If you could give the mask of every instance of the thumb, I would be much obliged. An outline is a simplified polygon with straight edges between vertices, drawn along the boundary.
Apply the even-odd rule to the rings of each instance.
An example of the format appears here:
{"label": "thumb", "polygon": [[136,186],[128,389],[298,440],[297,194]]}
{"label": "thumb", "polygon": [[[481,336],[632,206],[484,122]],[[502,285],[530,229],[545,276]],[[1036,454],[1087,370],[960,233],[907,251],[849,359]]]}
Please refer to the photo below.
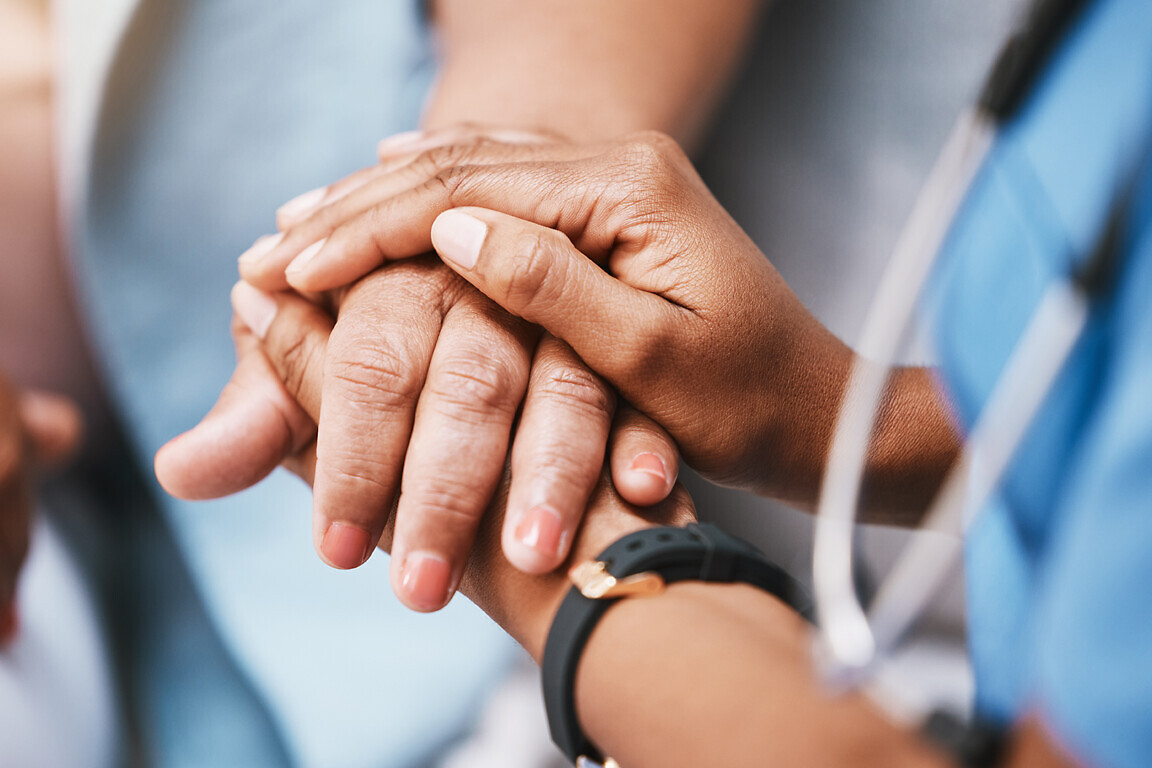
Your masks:
{"label": "thumb", "polygon": [[488,209],[468,207],[449,210],[439,215],[431,228],[432,243],[444,261],[479,290],[509,312],[541,326],[568,343],[593,369],[615,383],[648,353],[674,307],[659,296],[639,290],[619,281],[579,251],[562,232]]}
{"label": "thumb", "polygon": [[241,321],[233,321],[238,355],[237,367],[213,408],[198,425],[164,445],[155,457],[154,469],[161,486],[174,497],[190,500],[212,499],[235,493],[259,482],[284,460],[309,442],[315,435],[315,424],[284,388],[278,375],[260,349],[259,341]]}

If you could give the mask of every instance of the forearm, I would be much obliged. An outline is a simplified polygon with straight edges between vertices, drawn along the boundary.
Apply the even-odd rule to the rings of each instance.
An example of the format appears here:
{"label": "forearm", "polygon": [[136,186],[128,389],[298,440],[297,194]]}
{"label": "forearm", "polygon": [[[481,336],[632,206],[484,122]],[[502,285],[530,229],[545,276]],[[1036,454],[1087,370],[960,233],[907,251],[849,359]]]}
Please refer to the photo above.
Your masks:
{"label": "forearm", "polygon": [[[801,318],[801,323],[786,321],[778,331],[767,335],[780,351],[765,351],[756,355],[777,367],[769,372],[753,372],[753,377],[763,388],[750,412],[763,414],[750,455],[740,464],[741,472],[761,479],[753,490],[814,512],[855,356],[850,349],[815,321],[801,306],[789,316]],[[888,387],[875,416],[875,425],[869,445],[860,502],[860,518],[865,522],[915,527],[959,452],[959,441],[946,398],[931,367],[901,367],[892,370]]]}
{"label": "forearm", "polygon": [[639,129],[660,129],[689,146],[697,139],[746,46],[761,0],[630,0],[586,0],[576,3],[559,0],[436,0],[433,10],[441,57],[441,74],[424,118],[426,128],[468,122],[557,132],[575,140],[605,139]]}
{"label": "forearm", "polygon": [[748,586],[680,583],[656,598],[624,600],[607,612],[588,643],[578,673],[576,690],[578,714],[587,733],[602,749],[628,768],[674,765],[761,766],[765,765],[876,766],[941,766],[945,764],[917,740],[888,723],[861,696],[830,697],[819,685],[808,655],[809,629],[792,611],[767,594]]}

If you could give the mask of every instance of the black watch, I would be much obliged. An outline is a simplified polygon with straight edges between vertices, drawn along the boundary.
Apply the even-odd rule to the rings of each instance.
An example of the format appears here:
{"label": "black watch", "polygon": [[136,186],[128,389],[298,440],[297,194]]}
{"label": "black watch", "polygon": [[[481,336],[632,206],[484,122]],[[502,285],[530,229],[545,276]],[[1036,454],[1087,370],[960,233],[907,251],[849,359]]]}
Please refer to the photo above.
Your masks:
{"label": "black watch", "polygon": [[749,544],[709,524],[691,524],[684,528],[670,527],[649,528],[629,534],[612,544],[596,559],[576,566],[568,573],[574,584],[555,615],[546,643],[542,664],[544,697],[552,739],[573,764],[580,759],[604,762],[602,755],[582,732],[575,712],[574,697],[575,677],[583,649],[599,619],[620,597],[657,594],[668,584],[688,580],[725,583],[742,582],[761,588],[786,603],[809,621],[813,621],[813,602],[804,587]]}

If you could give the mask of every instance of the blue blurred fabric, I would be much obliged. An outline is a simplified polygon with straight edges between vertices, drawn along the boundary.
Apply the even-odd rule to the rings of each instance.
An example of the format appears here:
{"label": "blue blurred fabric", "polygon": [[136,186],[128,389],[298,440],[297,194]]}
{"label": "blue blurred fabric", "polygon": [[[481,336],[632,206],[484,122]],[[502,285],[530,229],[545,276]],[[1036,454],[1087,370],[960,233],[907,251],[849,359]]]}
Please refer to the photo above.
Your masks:
{"label": "blue blurred fabric", "polygon": [[[374,144],[384,136],[414,127],[435,67],[418,0],[355,0],[325,4],[307,0],[191,1],[146,0],[138,9],[108,79],[87,186],[87,206],[74,224],[79,291],[112,395],[124,415],[140,465],[150,467],[155,449],[206,414],[233,368],[228,291],[237,277],[236,258],[258,236],[274,229],[274,210],[289,198],[374,162]],[[436,616],[415,615],[392,597],[383,554],[355,572],[336,572],[321,564],[311,548],[310,493],[297,479],[278,474],[246,493],[211,503],[182,503],[155,493],[213,627],[195,626],[196,608],[172,609],[166,621],[154,622],[148,652],[138,660],[147,712],[144,735],[160,766],[406,766],[421,764],[467,728],[485,691],[501,675],[514,650],[510,641],[463,597]],[[164,592],[165,563],[156,563],[154,591]]]}
{"label": "blue blurred fabric", "polygon": [[1006,722],[1037,710],[1069,748],[1088,764],[1129,768],[1152,765],[1152,604],[1145,591],[1152,580],[1152,286],[1152,173],[1145,166],[1152,130],[1152,7],[1144,0],[1102,0],[1091,5],[1063,46],[1037,92],[998,142],[947,245],[932,297],[946,377],[963,422],[970,424],[989,393],[1046,286],[1066,276],[1094,249],[1114,201],[1133,175],[1140,179],[1115,288],[1094,308],[1088,328],[1010,468],[1002,490],[975,523],[967,547],[971,649],[977,680],[978,710]]}

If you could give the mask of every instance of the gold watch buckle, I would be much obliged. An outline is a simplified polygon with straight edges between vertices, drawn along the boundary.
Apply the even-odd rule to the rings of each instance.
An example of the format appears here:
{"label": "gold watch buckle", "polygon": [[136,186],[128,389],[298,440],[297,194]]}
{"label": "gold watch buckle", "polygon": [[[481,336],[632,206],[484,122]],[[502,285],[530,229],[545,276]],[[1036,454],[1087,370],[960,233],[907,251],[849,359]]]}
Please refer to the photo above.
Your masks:
{"label": "gold watch buckle", "polygon": [[568,574],[570,580],[579,590],[583,596],[589,599],[611,599],[632,596],[651,596],[661,594],[665,588],[665,580],[656,572],[643,572],[619,579],[609,573],[605,562],[589,560],[571,567]]}

